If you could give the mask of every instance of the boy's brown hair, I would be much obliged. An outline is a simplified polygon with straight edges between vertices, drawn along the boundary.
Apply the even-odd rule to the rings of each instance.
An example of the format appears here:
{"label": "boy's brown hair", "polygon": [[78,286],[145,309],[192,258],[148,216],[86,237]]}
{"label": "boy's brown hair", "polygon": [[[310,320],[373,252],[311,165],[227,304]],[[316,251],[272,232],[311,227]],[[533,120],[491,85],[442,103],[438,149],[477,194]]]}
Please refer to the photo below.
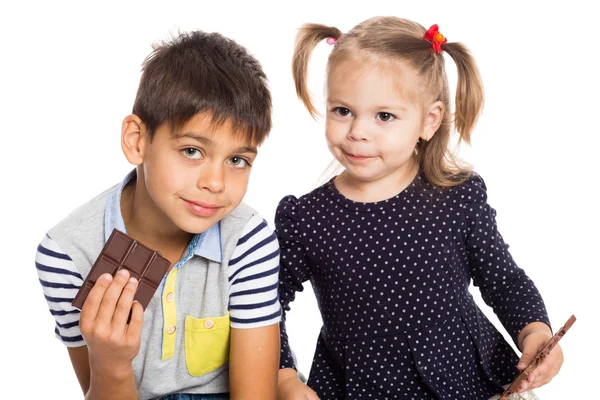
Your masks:
{"label": "boy's brown hair", "polygon": [[247,52],[244,47],[218,33],[207,33],[199,31],[180,34],[169,42],[154,46],[154,50],[143,63],[142,74],[132,112],[141,119],[151,139],[160,125],[165,122],[169,123],[174,130],[178,129],[198,113],[209,113],[213,126],[218,126],[226,121],[230,121],[235,131],[244,136],[251,143],[259,145],[265,140],[271,129],[271,114],[272,104],[266,76],[257,60]]}

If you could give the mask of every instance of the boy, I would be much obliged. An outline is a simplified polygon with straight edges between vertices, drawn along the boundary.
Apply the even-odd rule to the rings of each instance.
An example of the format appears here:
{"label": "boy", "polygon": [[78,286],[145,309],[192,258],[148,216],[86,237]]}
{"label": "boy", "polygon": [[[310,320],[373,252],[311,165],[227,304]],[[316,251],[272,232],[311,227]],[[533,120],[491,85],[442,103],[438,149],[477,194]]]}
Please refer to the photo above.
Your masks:
{"label": "boy", "polygon": [[[132,114],[123,120],[121,145],[127,160],[137,167],[120,184],[105,191],[75,211],[48,232],[38,248],[36,259],[37,271],[52,314],[56,320],[55,334],[67,347],[78,380],[87,399],[174,399],[229,398],[274,399],[278,371],[280,306],[277,297],[279,249],[274,235],[263,219],[241,201],[246,191],[251,167],[260,145],[271,130],[271,99],[265,76],[258,62],[236,43],[216,33],[190,32],[161,45],[146,59]],[[145,311],[132,299],[138,283],[125,272],[114,277],[106,274],[98,279],[80,312],[70,304],[114,227],[167,257],[173,265]],[[131,322],[126,323],[131,309]]]}

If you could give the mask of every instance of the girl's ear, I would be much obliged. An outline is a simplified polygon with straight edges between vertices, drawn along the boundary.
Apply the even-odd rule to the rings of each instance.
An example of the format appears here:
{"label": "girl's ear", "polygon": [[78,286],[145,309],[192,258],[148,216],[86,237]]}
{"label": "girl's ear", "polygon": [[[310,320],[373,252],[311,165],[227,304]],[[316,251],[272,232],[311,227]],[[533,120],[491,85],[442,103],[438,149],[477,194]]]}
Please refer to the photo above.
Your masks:
{"label": "girl's ear", "polygon": [[143,163],[145,145],[147,138],[146,131],[140,118],[133,114],[131,114],[124,118],[122,125],[121,144],[124,155],[130,163],[137,166]]}
{"label": "girl's ear", "polygon": [[422,131],[420,136],[422,140],[428,141],[432,138],[437,131],[442,122],[445,110],[442,101],[436,101],[426,110],[423,127]]}

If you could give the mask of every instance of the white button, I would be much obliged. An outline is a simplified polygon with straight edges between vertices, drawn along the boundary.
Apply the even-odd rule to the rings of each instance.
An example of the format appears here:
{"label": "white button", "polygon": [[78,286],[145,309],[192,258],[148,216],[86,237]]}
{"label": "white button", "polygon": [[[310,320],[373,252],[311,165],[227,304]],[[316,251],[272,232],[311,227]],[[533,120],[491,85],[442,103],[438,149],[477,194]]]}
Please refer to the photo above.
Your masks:
{"label": "white button", "polygon": [[167,330],[168,334],[173,334],[175,332],[176,328],[176,326],[172,325],[170,326],[169,326]]}
{"label": "white button", "polygon": [[204,322],[204,327],[208,329],[210,329],[214,327],[214,321],[209,319]]}
{"label": "white button", "polygon": [[167,302],[172,302],[174,299],[174,294],[171,292],[167,294],[166,299]]}

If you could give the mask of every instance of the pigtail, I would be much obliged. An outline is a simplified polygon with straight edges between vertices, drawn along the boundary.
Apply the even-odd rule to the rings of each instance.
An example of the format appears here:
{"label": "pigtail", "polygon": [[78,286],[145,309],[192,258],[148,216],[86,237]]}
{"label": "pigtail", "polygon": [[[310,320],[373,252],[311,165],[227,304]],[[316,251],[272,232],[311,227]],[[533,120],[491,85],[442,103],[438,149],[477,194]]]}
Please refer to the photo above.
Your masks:
{"label": "pigtail", "polygon": [[311,100],[307,85],[307,78],[308,62],[312,52],[318,43],[328,38],[338,39],[342,36],[342,32],[338,28],[317,24],[305,24],[299,31],[297,35],[294,53],[292,63],[292,71],[298,97],[304,104],[313,118],[317,117],[318,113]]}
{"label": "pigtail", "polygon": [[484,90],[479,71],[473,58],[465,46],[459,43],[447,43],[442,47],[452,58],[457,66],[458,78],[456,93],[454,124],[456,129],[460,135],[460,139],[470,144],[470,136],[473,129],[482,110],[484,102]]}
{"label": "pigtail", "polygon": [[[483,86],[478,69],[473,58],[465,46],[459,43],[443,43],[441,49],[450,55],[457,66],[458,78],[455,101],[455,109],[453,122],[448,112],[445,113],[440,127],[432,139],[428,142],[421,142],[417,147],[417,159],[427,178],[431,183],[439,187],[448,187],[455,186],[464,182],[472,175],[471,167],[460,160],[450,147],[450,136],[452,121],[459,136],[460,140],[470,144],[470,136],[483,107],[484,99]],[[431,52],[433,56],[435,66],[429,70],[428,81],[440,83],[439,91],[446,110],[449,110],[450,91],[444,70],[443,58]]]}

